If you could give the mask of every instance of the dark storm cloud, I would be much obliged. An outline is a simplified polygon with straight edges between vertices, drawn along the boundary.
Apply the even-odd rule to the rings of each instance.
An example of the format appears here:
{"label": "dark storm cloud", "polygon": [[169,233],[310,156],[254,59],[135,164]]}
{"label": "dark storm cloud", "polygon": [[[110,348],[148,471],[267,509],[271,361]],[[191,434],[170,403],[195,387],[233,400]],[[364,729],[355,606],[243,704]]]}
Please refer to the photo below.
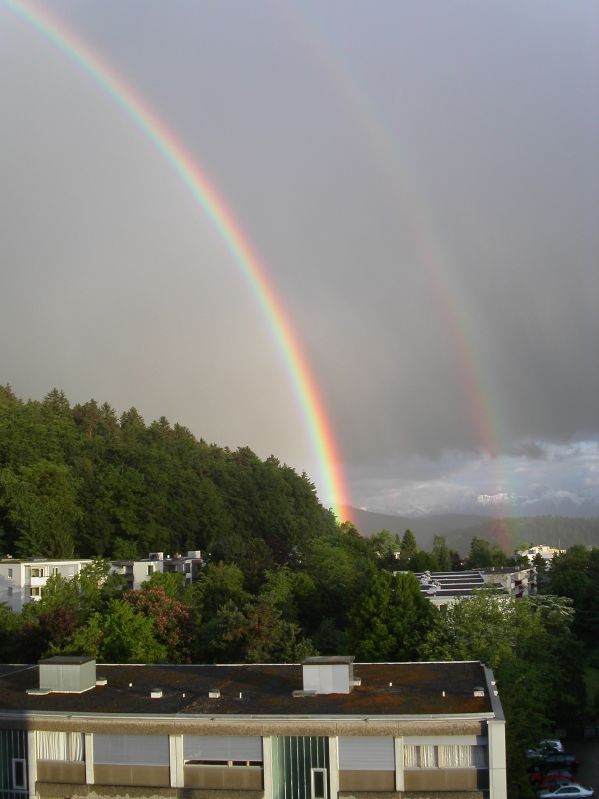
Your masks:
{"label": "dark storm cloud", "polygon": [[[583,2],[400,3],[284,4],[246,3],[155,5],[143,15],[121,2],[86,4],[66,0],[47,5],[85,38],[157,108],[214,180],[256,246],[312,365],[357,496],[394,496],[410,475],[422,483],[417,496],[492,496],[509,490],[495,480],[493,461],[484,461],[485,485],[477,483],[475,462],[490,445],[512,469],[540,465],[551,441],[568,463],[566,441],[595,441],[599,435],[599,270],[599,106],[597,102],[599,7]],[[7,345],[0,361],[1,377],[22,393],[40,396],[57,383],[76,401],[95,395],[122,408],[135,403],[150,417],[165,414],[218,443],[247,444],[313,472],[316,463],[283,362],[251,290],[207,220],[153,148],[98,88],[31,28],[0,9],[0,99],[6,112],[0,133],[3,291],[0,300],[0,334]],[[595,479],[573,466],[578,481]]]}
{"label": "dark storm cloud", "polygon": [[533,460],[545,460],[548,456],[548,449],[535,441],[521,441],[514,444],[511,448],[509,454],[516,457],[524,457]]}

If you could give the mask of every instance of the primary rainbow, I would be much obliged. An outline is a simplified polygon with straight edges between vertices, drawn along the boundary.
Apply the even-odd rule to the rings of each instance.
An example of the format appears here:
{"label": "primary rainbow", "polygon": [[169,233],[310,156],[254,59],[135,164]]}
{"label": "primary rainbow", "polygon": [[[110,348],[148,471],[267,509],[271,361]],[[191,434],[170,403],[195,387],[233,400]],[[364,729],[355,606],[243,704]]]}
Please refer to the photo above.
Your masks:
{"label": "primary rainbow", "polygon": [[312,371],[294,333],[284,308],[264,268],[237,221],[204,172],[185,149],[165,123],[133,90],[130,86],[83,41],[60,21],[27,0],[0,0],[7,7],[33,26],[94,80],[121,108],[156,147],[187,187],[220,235],[227,248],[246,278],[272,330],[289,376],[297,395],[306,426],[309,432],[320,467],[322,480],[328,501],[338,519],[342,521],[342,506],[349,504],[340,457],[329,420]]}

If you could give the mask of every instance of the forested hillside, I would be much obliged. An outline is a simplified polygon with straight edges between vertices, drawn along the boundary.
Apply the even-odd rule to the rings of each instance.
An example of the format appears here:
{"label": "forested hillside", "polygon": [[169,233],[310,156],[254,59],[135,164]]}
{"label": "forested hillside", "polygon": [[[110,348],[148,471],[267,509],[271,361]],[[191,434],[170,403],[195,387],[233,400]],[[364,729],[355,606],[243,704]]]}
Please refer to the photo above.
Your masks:
{"label": "forested hillside", "polygon": [[471,539],[475,537],[493,542],[503,540],[505,531],[510,535],[512,550],[528,544],[543,544],[564,549],[577,545],[599,546],[599,518],[575,518],[556,516],[527,517],[492,519],[482,521],[475,525],[452,530],[446,534],[448,544],[460,552],[467,552]]}
{"label": "forested hillside", "polygon": [[15,556],[88,556],[125,557],[146,556],[151,549],[172,553],[196,548],[213,553],[214,558],[246,563],[257,572],[288,561],[316,537],[335,534],[336,526],[333,514],[321,506],[310,480],[272,457],[262,461],[247,447],[232,451],[195,439],[188,429],[162,418],[147,425],[134,407],[119,416],[108,404],[91,401],[72,407],[62,392],[53,389],[42,402],[19,400],[8,387],[0,388],[0,549]]}

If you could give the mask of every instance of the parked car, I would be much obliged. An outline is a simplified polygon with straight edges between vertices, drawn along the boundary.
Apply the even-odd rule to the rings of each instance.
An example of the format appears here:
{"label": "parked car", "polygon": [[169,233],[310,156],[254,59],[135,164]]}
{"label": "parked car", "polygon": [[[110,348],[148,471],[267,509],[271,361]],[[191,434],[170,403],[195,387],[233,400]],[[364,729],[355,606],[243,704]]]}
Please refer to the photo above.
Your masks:
{"label": "parked car", "polygon": [[558,769],[550,770],[546,772],[539,768],[535,768],[529,775],[531,782],[539,789],[543,789],[552,787],[558,782],[574,782],[573,773],[567,769]]}
{"label": "parked car", "polygon": [[563,752],[562,753],[554,752],[544,756],[543,760],[540,765],[542,770],[546,771],[565,768],[571,771],[578,769],[579,763],[574,755]]}
{"label": "parked car", "polygon": [[564,747],[561,741],[554,739],[544,739],[536,746],[527,750],[525,754],[528,759],[536,761],[545,758],[548,754],[563,753],[564,751]]}
{"label": "parked car", "polygon": [[557,752],[562,753],[565,751],[563,743],[557,739],[544,739],[539,742],[539,748],[544,749],[553,750]]}
{"label": "parked car", "polygon": [[591,788],[587,788],[577,783],[571,783],[567,784],[562,784],[550,790],[543,790],[537,793],[539,799],[587,799],[594,796],[594,790]]}
{"label": "parked car", "polygon": [[551,792],[555,793],[559,788],[569,787],[575,784],[572,780],[559,780],[552,785],[543,786],[536,790],[537,797],[540,797],[542,793]]}

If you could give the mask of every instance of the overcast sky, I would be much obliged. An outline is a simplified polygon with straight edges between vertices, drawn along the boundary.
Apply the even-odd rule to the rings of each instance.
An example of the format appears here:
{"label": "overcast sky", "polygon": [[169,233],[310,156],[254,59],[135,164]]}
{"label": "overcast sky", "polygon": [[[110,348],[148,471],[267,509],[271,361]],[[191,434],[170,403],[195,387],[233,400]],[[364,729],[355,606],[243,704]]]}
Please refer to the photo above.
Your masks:
{"label": "overcast sky", "polygon": [[[166,121],[215,184],[261,257],[313,369],[343,460],[353,505],[396,513],[476,509],[512,499],[523,506],[538,497],[566,497],[577,505],[599,496],[599,9],[596,0],[494,0],[262,1],[57,0],[40,4],[90,45]],[[221,445],[249,446],[262,456],[272,453],[323,485],[311,441],[279,351],[249,285],[201,209],[157,150],[89,76],[0,0],[0,378],[24,397],[40,398],[55,385],[74,403],[94,397],[121,411],[134,404],[148,421],[162,415]]]}

